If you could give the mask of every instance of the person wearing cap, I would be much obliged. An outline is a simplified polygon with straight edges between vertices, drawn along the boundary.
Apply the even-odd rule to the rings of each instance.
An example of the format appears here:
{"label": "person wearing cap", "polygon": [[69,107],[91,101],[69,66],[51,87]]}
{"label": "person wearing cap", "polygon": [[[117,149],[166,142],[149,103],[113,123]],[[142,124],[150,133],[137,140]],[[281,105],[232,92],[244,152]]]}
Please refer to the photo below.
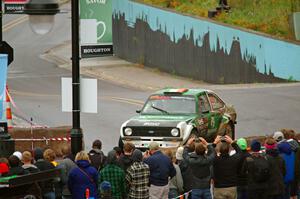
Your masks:
{"label": "person wearing cap", "polygon": [[285,175],[286,171],[285,167],[285,163],[283,159],[279,154],[279,152],[277,148],[277,143],[275,139],[271,137],[270,137],[265,140],[265,145],[264,143],[267,158],[270,162],[271,165],[270,170],[270,178],[268,182],[268,198],[274,199],[283,198],[283,196],[285,192],[285,187],[283,177]]}
{"label": "person wearing cap", "polygon": [[99,173],[98,184],[100,184],[104,181],[108,181],[111,185],[112,195],[114,199],[125,199],[126,197],[126,190],[125,177],[125,173],[123,169],[122,169],[118,166],[117,153],[115,150],[112,150],[108,153],[107,158],[107,164]]}
{"label": "person wearing cap", "polygon": [[[195,138],[190,138],[187,143],[187,145],[184,149],[183,154],[184,161],[188,164],[188,167],[190,167],[192,176],[191,176],[193,181],[192,185],[192,189],[191,198],[194,199],[200,198],[205,199],[212,199],[210,188],[211,188],[211,181],[212,177],[211,168],[216,154],[214,149],[212,145],[208,145],[208,144],[204,138],[200,137],[199,139],[195,140]],[[189,147],[187,147],[193,143],[195,143],[195,151],[189,155]]]}
{"label": "person wearing cap", "polygon": [[[248,194],[248,198],[250,199],[254,199],[258,198],[262,199],[266,199],[268,196],[267,188],[268,182],[270,178],[270,173],[269,171],[271,166],[270,161],[262,152],[261,149],[261,143],[257,140],[252,140],[251,145],[250,144],[251,151],[250,156],[245,159],[243,166],[243,172],[247,174]],[[264,176],[263,174],[259,171],[266,171]]]}
{"label": "person wearing cap", "polygon": [[175,176],[176,175],[176,171],[174,167],[172,162],[169,157],[165,155],[160,151],[159,144],[156,142],[150,142],[149,147],[149,151],[146,152],[144,156],[144,163],[145,163],[149,166],[150,170],[150,186],[149,193],[150,199],[157,199],[168,198],[169,188],[169,178],[171,178]]}
{"label": "person wearing cap", "polygon": [[246,158],[250,156],[250,154],[247,150],[247,146],[248,147],[246,139],[242,138],[239,138],[237,141],[237,145],[238,145],[241,151],[240,155],[240,159],[238,165],[238,170],[237,189],[237,199],[243,199],[247,198],[247,193],[248,195],[247,188],[247,175],[242,171],[243,164]]}
{"label": "person wearing cap", "polygon": [[135,149],[132,154],[131,158],[133,162],[131,166],[127,169],[126,176],[126,180],[128,187],[129,190],[128,195],[128,199],[142,199],[149,198],[149,186],[148,188],[149,182],[150,170],[148,165],[142,162],[143,156],[141,151],[137,149]]}

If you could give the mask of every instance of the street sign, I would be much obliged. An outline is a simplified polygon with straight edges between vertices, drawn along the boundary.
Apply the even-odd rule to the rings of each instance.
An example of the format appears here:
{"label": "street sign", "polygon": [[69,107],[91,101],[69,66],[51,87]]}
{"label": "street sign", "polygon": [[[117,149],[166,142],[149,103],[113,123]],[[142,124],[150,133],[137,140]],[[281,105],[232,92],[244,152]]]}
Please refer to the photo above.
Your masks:
{"label": "street sign", "polygon": [[13,49],[7,42],[3,41],[1,42],[0,43],[0,54],[7,54],[8,56],[8,65],[13,62],[14,56]]}
{"label": "street sign", "polygon": [[4,0],[4,13],[7,14],[22,14],[24,9],[24,5],[26,4],[28,0]]}

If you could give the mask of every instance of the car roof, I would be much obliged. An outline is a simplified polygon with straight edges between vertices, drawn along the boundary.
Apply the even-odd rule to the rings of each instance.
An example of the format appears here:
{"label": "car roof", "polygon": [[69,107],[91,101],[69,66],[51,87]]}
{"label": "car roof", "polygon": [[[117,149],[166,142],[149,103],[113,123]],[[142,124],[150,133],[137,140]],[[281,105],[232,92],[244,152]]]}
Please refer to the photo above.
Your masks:
{"label": "car roof", "polygon": [[191,95],[195,96],[205,92],[210,91],[206,89],[194,89],[178,88],[165,88],[167,89],[163,89],[155,92],[154,94],[163,95],[165,95],[167,93],[175,93],[173,94],[179,93],[184,96],[185,95]]}

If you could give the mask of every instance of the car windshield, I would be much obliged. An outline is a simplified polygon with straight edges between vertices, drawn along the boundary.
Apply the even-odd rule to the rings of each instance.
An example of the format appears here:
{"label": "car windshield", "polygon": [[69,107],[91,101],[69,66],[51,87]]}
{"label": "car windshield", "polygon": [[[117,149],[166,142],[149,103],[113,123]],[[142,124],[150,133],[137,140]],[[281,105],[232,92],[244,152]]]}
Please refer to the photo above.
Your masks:
{"label": "car windshield", "polygon": [[144,114],[192,114],[196,113],[195,97],[191,96],[168,96],[152,95],[154,96],[150,96],[141,113]]}

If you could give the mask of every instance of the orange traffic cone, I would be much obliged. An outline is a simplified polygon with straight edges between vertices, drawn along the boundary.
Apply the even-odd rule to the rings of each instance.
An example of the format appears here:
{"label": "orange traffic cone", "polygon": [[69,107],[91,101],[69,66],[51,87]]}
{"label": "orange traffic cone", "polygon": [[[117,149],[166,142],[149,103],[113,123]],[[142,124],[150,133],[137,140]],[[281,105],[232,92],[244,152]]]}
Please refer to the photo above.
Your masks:
{"label": "orange traffic cone", "polygon": [[8,90],[8,86],[6,86],[6,113],[7,125],[10,130],[13,126],[12,125],[12,118],[11,103],[10,98],[8,92],[9,94]]}

